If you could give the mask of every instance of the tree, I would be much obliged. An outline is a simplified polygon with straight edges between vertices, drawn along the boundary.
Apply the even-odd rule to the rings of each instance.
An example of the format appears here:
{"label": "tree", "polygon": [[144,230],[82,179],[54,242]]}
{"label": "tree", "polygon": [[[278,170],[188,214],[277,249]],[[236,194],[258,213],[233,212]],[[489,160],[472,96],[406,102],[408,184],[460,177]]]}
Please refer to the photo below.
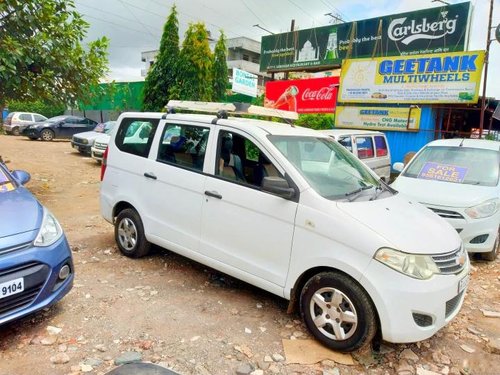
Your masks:
{"label": "tree", "polygon": [[227,54],[226,39],[224,34],[221,29],[219,39],[215,47],[214,53],[213,76],[213,99],[217,101],[223,101],[226,96],[226,91],[228,84],[228,69],[226,60]]}
{"label": "tree", "polygon": [[157,111],[162,110],[172,95],[172,87],[174,86],[176,79],[177,64],[179,56],[179,37],[177,11],[174,5],[164,27],[159,50],[156,61],[150,69],[146,77],[144,89],[144,97],[143,110],[150,111]]}
{"label": "tree", "polygon": [[178,70],[177,81],[175,87],[174,95],[181,100],[188,100],[211,101],[213,92],[212,85],[213,80],[212,73],[213,58],[208,41],[208,33],[203,23],[190,24],[186,32],[179,58],[179,66],[183,68]]}
{"label": "tree", "polygon": [[0,8],[0,110],[9,100],[41,100],[56,103],[75,104],[77,100],[85,100],[92,85],[97,85],[100,79],[107,71],[107,52],[108,40],[104,37],[89,43],[86,48],[81,44],[89,26],[75,9],[73,0],[1,0]]}

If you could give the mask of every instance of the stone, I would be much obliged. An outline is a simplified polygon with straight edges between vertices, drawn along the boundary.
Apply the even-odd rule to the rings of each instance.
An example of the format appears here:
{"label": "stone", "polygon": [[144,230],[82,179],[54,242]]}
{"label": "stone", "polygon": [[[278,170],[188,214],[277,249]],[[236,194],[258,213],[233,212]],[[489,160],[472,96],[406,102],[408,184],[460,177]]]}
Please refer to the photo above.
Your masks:
{"label": "stone", "polygon": [[450,371],[450,368],[447,366],[445,366],[441,371],[440,370],[441,374],[445,375],[449,375]]}
{"label": "stone", "polygon": [[195,367],[195,373],[198,375],[211,375],[211,373],[201,364],[197,364]]}
{"label": "stone", "polygon": [[85,364],[81,364],[80,367],[80,371],[84,373],[87,373],[93,371],[93,367],[89,365]]}
{"label": "stone", "polygon": [[248,346],[244,345],[240,345],[242,346],[235,346],[234,349],[239,352],[243,354],[249,358],[252,358],[253,356],[253,354],[251,350]]}
{"label": "stone", "polygon": [[193,342],[198,341],[196,340],[200,339],[200,336],[195,336],[191,338],[190,341]]}
{"label": "stone", "polygon": [[419,375],[441,375],[438,373],[433,371],[427,370],[421,367],[417,367],[416,374]]}
{"label": "stone", "polygon": [[40,343],[45,346],[50,346],[56,343],[57,339],[55,336],[47,336],[49,337],[45,337],[40,340]]}
{"label": "stone", "polygon": [[136,362],[140,362],[142,358],[142,357],[141,353],[135,352],[131,351],[133,352],[126,352],[124,353],[119,357],[114,360],[114,364],[118,366],[124,364]]}
{"label": "stone", "polygon": [[[262,361],[258,361],[258,363],[257,364],[260,369],[265,370],[266,370],[270,367],[270,363],[268,362]],[[272,362],[272,359],[271,360]]]}
{"label": "stone", "polygon": [[92,367],[97,367],[101,365],[103,361],[99,359],[95,358],[89,358],[85,360],[83,364]]}
{"label": "stone", "polygon": [[490,340],[487,345],[488,351],[493,354],[500,354],[500,339],[498,338],[494,338]]}
{"label": "stone", "polygon": [[407,362],[403,360],[402,362],[401,360],[396,369],[396,373],[399,375],[412,375],[414,374],[414,370],[412,366],[407,363]]}
{"label": "stone", "polygon": [[259,369],[255,370],[253,372],[252,371],[250,375],[264,375],[264,371],[262,369]]}
{"label": "stone", "polygon": [[64,364],[69,362],[70,361],[70,357],[65,353],[59,353],[51,357],[50,358],[51,363],[56,364]]}
{"label": "stone", "polygon": [[498,318],[500,318],[500,312],[494,311],[492,311],[481,309],[482,312],[485,317]]}
{"label": "stone", "polygon": [[299,331],[294,331],[293,334],[294,337],[298,338],[304,335],[303,332]]}
{"label": "stone", "polygon": [[419,358],[411,349],[406,349],[402,351],[400,355],[400,358],[406,359],[413,362],[418,362]]}
{"label": "stone", "polygon": [[68,349],[66,344],[60,344],[58,347],[58,351],[61,352],[66,352],[67,350]]}
{"label": "stone", "polygon": [[322,375],[340,375],[340,371],[339,368],[335,367],[334,368],[328,369],[323,370]]}
{"label": "stone", "polygon": [[246,334],[251,334],[252,332],[252,330],[248,328],[244,328],[246,329],[244,330]]}
{"label": "stone", "polygon": [[276,362],[281,362],[285,360],[285,359],[282,355],[278,353],[274,353],[272,356],[273,360]]}
{"label": "stone", "polygon": [[144,340],[139,343],[139,348],[141,348],[143,350],[149,350],[151,349],[153,345],[153,341],[149,340]]}
{"label": "stone", "polygon": [[106,346],[102,344],[98,344],[97,346],[96,344],[94,348],[100,352],[105,352],[107,351],[107,347]]}
{"label": "stone", "polygon": [[254,366],[249,363],[245,362],[245,363],[240,364],[236,370],[236,375],[250,375],[254,370]]}
{"label": "stone", "polygon": [[445,365],[449,365],[451,364],[451,360],[450,357],[446,356],[447,355],[442,355],[440,359],[440,362]]}
{"label": "stone", "polygon": [[52,326],[47,326],[46,331],[51,335],[58,335],[62,330],[63,329],[58,327]]}
{"label": "stone", "polygon": [[274,361],[273,360],[271,356],[266,355],[264,358],[264,362],[270,363]]}
{"label": "stone", "polygon": [[464,344],[463,344],[459,346],[462,347],[460,348],[466,352],[470,353],[474,353],[475,351],[475,349],[468,346]]}

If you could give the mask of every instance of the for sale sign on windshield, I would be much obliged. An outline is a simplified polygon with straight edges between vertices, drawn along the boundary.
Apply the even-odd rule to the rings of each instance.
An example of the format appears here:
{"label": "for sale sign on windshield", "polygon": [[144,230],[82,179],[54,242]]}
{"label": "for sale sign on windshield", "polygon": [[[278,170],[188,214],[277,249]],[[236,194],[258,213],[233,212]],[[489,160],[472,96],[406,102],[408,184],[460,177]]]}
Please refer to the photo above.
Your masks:
{"label": "for sale sign on windshield", "polygon": [[271,81],[266,83],[266,90],[264,107],[293,111],[300,113],[334,113],[337,99],[337,92],[339,84],[339,77],[326,77],[319,78],[296,80]]}
{"label": "for sale sign on windshield", "polygon": [[432,162],[426,162],[422,168],[417,178],[434,180],[457,183],[462,183],[468,171],[468,168],[458,166]]}

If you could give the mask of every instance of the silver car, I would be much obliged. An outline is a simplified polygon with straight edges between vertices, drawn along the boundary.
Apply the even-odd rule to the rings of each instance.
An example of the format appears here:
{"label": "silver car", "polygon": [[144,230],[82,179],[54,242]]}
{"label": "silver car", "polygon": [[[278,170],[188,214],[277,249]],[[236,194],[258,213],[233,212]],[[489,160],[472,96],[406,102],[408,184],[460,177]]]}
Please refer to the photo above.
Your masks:
{"label": "silver car", "polygon": [[21,112],[10,112],[7,117],[4,121],[3,128],[6,134],[10,134],[18,136],[23,132],[23,130],[33,123],[46,121],[48,119],[42,115],[37,113]]}

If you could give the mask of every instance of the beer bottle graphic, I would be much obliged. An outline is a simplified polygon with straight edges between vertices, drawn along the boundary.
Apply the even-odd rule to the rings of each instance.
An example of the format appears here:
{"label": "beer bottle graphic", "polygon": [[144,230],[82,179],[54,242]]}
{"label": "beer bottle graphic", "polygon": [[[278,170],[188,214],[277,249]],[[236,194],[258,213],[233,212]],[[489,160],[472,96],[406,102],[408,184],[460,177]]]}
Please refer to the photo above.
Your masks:
{"label": "beer bottle graphic", "polygon": [[329,36],[326,49],[325,60],[335,60],[339,58],[338,54],[337,43],[337,34],[336,29],[335,31],[329,34]]}

